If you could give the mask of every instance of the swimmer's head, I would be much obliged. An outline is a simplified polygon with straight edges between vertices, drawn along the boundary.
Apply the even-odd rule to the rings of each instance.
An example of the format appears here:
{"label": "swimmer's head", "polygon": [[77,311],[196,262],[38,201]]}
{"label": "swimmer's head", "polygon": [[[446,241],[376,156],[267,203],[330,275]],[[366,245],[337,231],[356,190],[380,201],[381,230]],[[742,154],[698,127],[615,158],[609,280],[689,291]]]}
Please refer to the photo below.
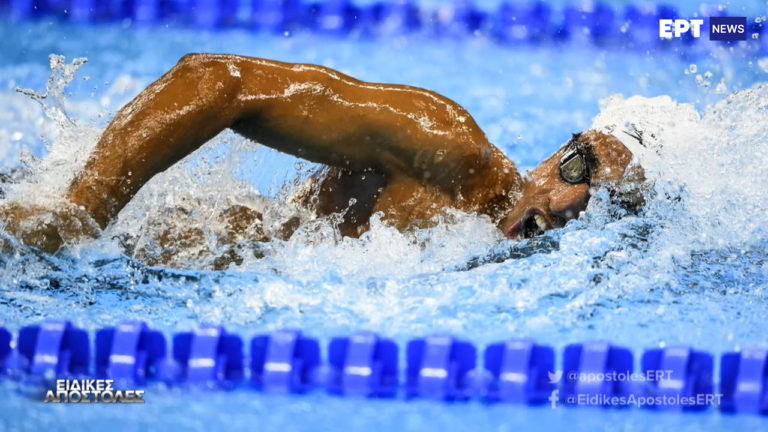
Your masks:
{"label": "swimmer's head", "polygon": [[594,131],[584,133],[574,135],[572,139],[552,156],[539,165],[530,175],[524,186],[521,198],[507,215],[501,220],[500,227],[507,237],[514,239],[529,238],[540,234],[549,229],[563,227],[567,221],[578,217],[580,213],[586,209],[590,196],[590,191],[600,187],[608,187],[614,200],[623,207],[631,211],[637,211],[643,204],[643,197],[636,185],[644,180],[641,167],[630,167],[632,152],[613,136]]}

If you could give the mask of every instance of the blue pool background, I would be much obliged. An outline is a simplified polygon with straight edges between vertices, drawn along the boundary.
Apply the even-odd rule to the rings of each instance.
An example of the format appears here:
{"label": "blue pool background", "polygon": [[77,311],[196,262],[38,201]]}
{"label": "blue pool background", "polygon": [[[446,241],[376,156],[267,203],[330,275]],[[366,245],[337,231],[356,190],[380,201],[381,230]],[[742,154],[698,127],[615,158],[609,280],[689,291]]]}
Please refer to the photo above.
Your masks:
{"label": "blue pool background", "polygon": [[[525,171],[556,150],[574,132],[624,116],[658,132],[665,158],[644,157],[660,192],[677,192],[681,200],[655,198],[643,217],[616,219],[598,193],[585,216],[531,245],[503,241],[488,220],[460,214],[436,228],[403,234],[375,224],[372,234],[359,240],[338,240],[329,224],[315,223],[291,241],[272,243],[265,257],[222,272],[209,271],[208,257],[186,252],[175,269],[148,268],[127,256],[118,239],[153,234],[152,217],[194,198],[203,209],[216,207],[209,196],[249,197],[254,188],[268,196],[281,195],[280,187],[308,169],[294,160],[227,133],[148,185],[100,240],[76,246],[53,258],[26,253],[0,260],[0,320],[13,331],[47,317],[65,317],[90,331],[129,318],[143,319],[166,332],[189,329],[201,322],[220,323],[246,337],[280,327],[298,327],[323,340],[359,329],[374,330],[404,343],[412,336],[448,332],[482,345],[520,335],[558,347],[585,340],[605,339],[638,351],[649,347],[684,344],[718,353],[749,346],[764,346],[768,268],[766,263],[768,187],[762,173],[766,165],[766,88],[754,87],[768,78],[766,53],[699,41],[694,49],[641,51],[595,45],[580,39],[555,45],[501,44],[481,34],[473,37],[417,33],[379,37],[341,37],[298,30],[287,35],[237,28],[219,32],[119,22],[82,27],[43,17],[30,21],[0,20],[0,166],[4,171],[25,164],[33,172],[9,194],[28,201],[57,191],[115,111],[188,52],[223,52],[326,65],[366,80],[405,83],[435,90],[466,106],[491,139]],[[243,388],[229,393],[149,388],[145,406],[49,406],[4,380],[1,385],[0,428],[28,430],[98,425],[132,429],[178,425],[186,429],[251,428],[298,430],[383,428],[395,430],[557,428],[639,430],[765,428],[765,421],[756,417],[734,417],[711,411],[698,414],[659,413],[642,410],[557,409],[496,405],[339,399],[318,393],[296,398],[266,396]],[[51,119],[16,87],[43,90],[51,72],[48,58],[51,53],[89,59],[60,97],[72,122],[57,115],[57,101],[45,100]],[[732,15],[765,16],[765,5],[758,2],[728,9]],[[666,99],[598,102],[614,94],[670,97]],[[691,14],[699,9],[696,2],[677,7]],[[201,223],[205,216],[192,214],[184,223]],[[494,2],[479,5],[493,11]]]}

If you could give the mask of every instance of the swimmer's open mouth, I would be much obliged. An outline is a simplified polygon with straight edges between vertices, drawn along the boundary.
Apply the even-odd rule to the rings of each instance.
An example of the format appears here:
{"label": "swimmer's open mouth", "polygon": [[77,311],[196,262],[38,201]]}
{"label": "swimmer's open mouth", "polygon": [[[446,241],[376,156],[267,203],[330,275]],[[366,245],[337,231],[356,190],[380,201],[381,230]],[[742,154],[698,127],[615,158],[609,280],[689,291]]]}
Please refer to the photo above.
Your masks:
{"label": "swimmer's open mouth", "polygon": [[508,231],[506,235],[509,239],[517,240],[531,238],[542,234],[547,230],[554,227],[543,217],[541,213],[535,210],[529,210],[523,218],[512,226]]}

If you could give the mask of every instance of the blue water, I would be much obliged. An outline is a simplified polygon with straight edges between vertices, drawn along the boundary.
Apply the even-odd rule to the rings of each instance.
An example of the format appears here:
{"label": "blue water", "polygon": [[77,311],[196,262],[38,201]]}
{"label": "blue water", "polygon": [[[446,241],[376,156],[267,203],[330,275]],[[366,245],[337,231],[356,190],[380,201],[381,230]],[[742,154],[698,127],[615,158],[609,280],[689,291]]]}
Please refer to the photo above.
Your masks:
{"label": "blue water", "polygon": [[[449,332],[482,345],[520,335],[560,348],[569,343],[603,338],[640,352],[645,348],[684,344],[716,353],[768,343],[764,323],[768,312],[768,178],[763,174],[768,164],[768,86],[768,58],[717,46],[698,56],[661,52],[641,53],[576,44],[553,47],[502,47],[483,38],[438,40],[418,35],[382,40],[344,40],[301,33],[283,36],[233,31],[220,33],[111,26],[81,28],[44,20],[33,23],[0,22],[0,163],[3,171],[21,167],[28,173],[8,191],[8,199],[50,204],[81,165],[107,121],[125,103],[188,52],[225,52],[330,66],[365,80],[410,84],[438,91],[466,107],[493,141],[523,169],[531,169],[576,132],[590,128],[624,129],[629,121],[653,136],[650,149],[633,148],[654,185],[646,211],[638,217],[618,218],[600,190],[580,219],[533,242],[507,242],[486,218],[452,212],[435,228],[400,233],[378,222],[360,239],[340,239],[328,220],[307,221],[292,239],[261,246],[264,258],[252,258],[225,271],[211,271],[220,229],[207,218],[228,201],[265,206],[265,218],[278,220],[292,208],[272,202],[290,194],[294,180],[312,167],[227,132],[147,185],[100,239],[73,246],[52,258],[20,247],[14,256],[0,256],[0,323],[14,331],[47,317],[64,317],[91,331],[130,318],[144,319],[165,332],[188,330],[200,322],[220,323],[246,337],[286,326],[302,328],[322,341],[359,329],[373,330],[403,343],[413,336]],[[734,417],[711,411],[698,414],[660,413],[643,410],[558,409],[495,405],[341,399],[317,393],[295,398],[267,396],[243,388],[230,392],[200,392],[149,387],[144,406],[49,406],[7,381],[0,382],[0,429],[17,430],[96,426],[138,429],[179,425],[185,429],[258,428],[265,430],[385,429],[398,430],[513,430],[521,427],[637,430],[766,428],[765,420],[748,416]],[[156,237],[162,230],[202,229],[206,242],[179,250],[165,266],[146,267]],[[78,56],[89,60],[80,70],[57,65],[43,109],[15,87],[44,91],[51,72],[49,57],[53,53],[66,56],[65,66]]]}

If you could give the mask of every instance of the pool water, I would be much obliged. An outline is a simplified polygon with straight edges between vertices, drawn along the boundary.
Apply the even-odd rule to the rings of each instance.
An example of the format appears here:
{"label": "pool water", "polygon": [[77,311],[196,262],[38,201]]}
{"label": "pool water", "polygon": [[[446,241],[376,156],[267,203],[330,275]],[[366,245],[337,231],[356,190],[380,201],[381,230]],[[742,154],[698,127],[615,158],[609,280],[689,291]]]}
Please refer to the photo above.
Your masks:
{"label": "pool water", "polygon": [[[635,350],[681,343],[715,353],[768,344],[764,323],[768,312],[768,151],[768,58],[723,46],[699,57],[670,52],[641,53],[583,45],[504,47],[483,38],[437,40],[419,35],[381,40],[343,39],[300,33],[284,36],[235,30],[219,33],[109,25],[84,28],[45,20],[28,23],[0,21],[0,171],[22,170],[18,183],[6,188],[7,199],[44,203],[53,201],[84,162],[107,122],[119,108],[188,52],[224,52],[329,66],[365,80],[408,84],[429,88],[454,99],[470,111],[492,141],[526,171],[566,143],[571,133],[593,128],[615,131],[639,129],[648,137],[645,149],[628,142],[653,185],[643,214],[623,217],[599,189],[579,220],[525,243],[506,241],[486,217],[449,212],[438,226],[401,233],[375,220],[370,232],[358,239],[340,238],[331,220],[307,220],[293,237],[258,246],[261,253],[223,271],[212,270],[220,228],[209,217],[228,203],[244,201],[264,206],[266,220],[278,220],[293,209],[280,201],[313,166],[226,132],[145,186],[100,239],[73,246],[53,257],[18,246],[16,254],[0,256],[0,324],[14,331],[48,317],[63,317],[90,331],[128,319],[142,319],[167,333],[190,329],[200,322],[219,323],[245,337],[283,327],[298,327],[323,341],[358,330],[372,330],[404,344],[413,337],[446,332],[483,345],[513,337],[529,337],[559,349],[569,343],[603,339]],[[144,406],[50,406],[6,380],[0,382],[0,430],[103,426],[136,429],[179,425],[185,429],[258,428],[265,430],[385,429],[398,430],[513,430],[521,427],[638,430],[764,429],[766,422],[758,417],[629,410],[575,409],[419,401],[341,399],[318,392],[300,397],[266,396],[247,389],[213,392],[149,387]],[[178,250],[166,266],[146,266],[159,231],[197,227],[205,240]],[[16,91],[17,87],[36,91],[34,98]],[[79,69],[72,62],[77,57],[89,58]]]}

